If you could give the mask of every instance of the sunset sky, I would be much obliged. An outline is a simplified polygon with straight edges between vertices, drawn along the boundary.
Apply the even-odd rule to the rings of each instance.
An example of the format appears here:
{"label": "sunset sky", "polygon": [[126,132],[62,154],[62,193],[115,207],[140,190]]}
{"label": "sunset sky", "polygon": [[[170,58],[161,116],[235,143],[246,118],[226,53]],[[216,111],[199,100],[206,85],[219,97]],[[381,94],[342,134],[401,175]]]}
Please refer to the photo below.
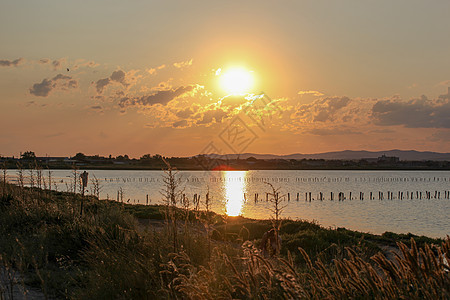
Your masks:
{"label": "sunset sky", "polygon": [[[383,1],[76,1],[17,1],[1,0],[0,8],[0,155],[11,156],[30,150],[41,156],[70,156],[76,153],[138,157],[146,153],[170,156],[187,156],[214,151],[224,153],[246,152],[279,154],[310,153],[345,150],[388,150],[393,149],[450,152],[450,1]],[[232,83],[224,83],[228,75]],[[246,90],[235,89],[243,84]]]}

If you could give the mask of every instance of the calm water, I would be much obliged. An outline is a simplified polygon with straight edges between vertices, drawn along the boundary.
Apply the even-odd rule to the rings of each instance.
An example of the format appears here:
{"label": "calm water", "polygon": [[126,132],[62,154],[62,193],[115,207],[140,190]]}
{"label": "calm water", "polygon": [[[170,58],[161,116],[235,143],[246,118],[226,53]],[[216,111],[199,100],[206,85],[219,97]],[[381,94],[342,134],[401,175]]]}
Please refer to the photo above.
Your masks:
{"label": "calm water", "polygon": [[[282,215],[294,219],[317,220],[322,226],[341,227],[378,234],[388,231],[399,233],[411,233],[436,237],[444,237],[450,233],[450,222],[448,216],[450,212],[450,172],[446,171],[282,171],[181,171],[176,175],[185,194],[192,202],[195,194],[200,195],[200,201],[204,201],[208,190],[212,198],[214,211],[231,215],[241,215],[252,218],[270,218],[269,204],[266,200],[266,193],[272,190],[265,182],[270,182],[275,188],[279,188],[280,195],[286,195],[283,202],[285,206]],[[101,198],[117,199],[119,188],[123,191],[124,202],[146,204],[148,194],[149,204],[162,203],[163,171],[89,170],[89,180],[95,175],[99,180],[101,189],[100,194]],[[64,191],[72,189],[73,177],[71,170],[52,170],[53,188]],[[338,201],[339,193],[343,193],[345,201]],[[14,180],[14,174],[10,170],[10,180]],[[90,180],[88,189],[93,188]],[[259,199],[255,203],[255,193]],[[384,200],[379,200],[381,192]],[[335,200],[331,201],[331,192]],[[43,174],[48,177],[48,170]],[[27,170],[24,175],[30,175]],[[319,194],[322,193],[322,202]],[[287,196],[289,192],[290,202]]]}

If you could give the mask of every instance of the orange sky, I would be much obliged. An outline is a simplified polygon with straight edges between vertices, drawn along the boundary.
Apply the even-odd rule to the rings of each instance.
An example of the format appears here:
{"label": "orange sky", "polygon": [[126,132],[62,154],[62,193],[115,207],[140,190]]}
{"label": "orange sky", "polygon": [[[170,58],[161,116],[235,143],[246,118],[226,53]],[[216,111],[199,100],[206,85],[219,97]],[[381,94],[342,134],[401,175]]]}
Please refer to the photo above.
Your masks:
{"label": "orange sky", "polygon": [[[363,2],[359,1],[258,1],[234,2],[192,1],[179,3],[99,1],[86,5],[82,2],[31,2],[3,1],[0,5],[0,109],[0,155],[9,156],[30,150],[39,155],[66,156],[81,152],[90,155],[126,154],[136,158],[146,153],[170,156],[186,156],[210,151],[213,144],[215,151],[223,153],[251,152],[280,154],[309,153],[344,150],[384,150],[395,149],[450,152],[450,76],[449,1],[394,1]],[[244,95],[228,95],[219,85],[218,69],[225,71],[232,66],[250,70],[256,84]]]}

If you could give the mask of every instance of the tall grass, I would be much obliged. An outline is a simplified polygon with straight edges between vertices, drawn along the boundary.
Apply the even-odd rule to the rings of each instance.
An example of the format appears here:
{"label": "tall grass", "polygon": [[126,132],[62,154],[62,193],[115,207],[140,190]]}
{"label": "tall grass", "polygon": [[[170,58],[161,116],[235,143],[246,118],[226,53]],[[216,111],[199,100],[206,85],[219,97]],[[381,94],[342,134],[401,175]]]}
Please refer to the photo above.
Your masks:
{"label": "tall grass", "polygon": [[[409,248],[404,242],[397,242],[398,252],[393,260],[387,259],[374,244],[387,240],[391,241],[401,237],[393,234],[378,237],[340,229],[325,229],[314,223],[281,219],[282,202],[274,203],[279,209],[273,220],[262,221],[250,220],[238,217],[225,219],[208,211],[212,200],[208,194],[201,206],[207,211],[190,211],[190,200],[179,192],[176,172],[167,171],[165,206],[135,206],[112,201],[98,200],[94,187],[93,195],[85,196],[83,216],[78,213],[82,198],[79,194],[51,191],[42,194],[35,188],[5,184],[0,184],[0,263],[10,276],[15,272],[23,274],[23,284],[11,278],[0,284],[0,299],[7,296],[12,285],[39,286],[44,297],[79,299],[217,299],[368,299],[448,299],[450,295],[449,269],[446,260],[450,255],[450,239],[431,245],[411,239]],[[283,247],[279,256],[266,258],[255,245],[265,231],[274,226],[279,229],[279,233],[283,238]],[[160,220],[166,212],[170,227],[144,226],[135,216],[151,215]],[[276,189],[272,193],[274,201],[281,200]]]}
{"label": "tall grass", "polygon": [[302,271],[294,262],[290,253],[284,258],[266,258],[250,243],[243,244],[245,252],[240,261],[231,259],[227,256],[217,257],[214,263],[188,276],[179,273],[177,278],[180,283],[178,289],[182,298],[195,299],[212,299],[216,298],[237,299],[450,299],[450,286],[449,271],[444,262],[444,255],[448,258],[450,245],[448,237],[439,247],[435,246],[434,251],[428,246],[419,249],[411,239],[411,249],[401,242],[397,245],[401,250],[402,255],[397,255],[395,261],[390,261],[381,253],[373,256],[369,262],[363,259],[350,248],[346,248],[348,259],[334,259],[330,267],[320,260],[312,262],[309,256],[302,248],[297,249],[305,259],[306,269]]}

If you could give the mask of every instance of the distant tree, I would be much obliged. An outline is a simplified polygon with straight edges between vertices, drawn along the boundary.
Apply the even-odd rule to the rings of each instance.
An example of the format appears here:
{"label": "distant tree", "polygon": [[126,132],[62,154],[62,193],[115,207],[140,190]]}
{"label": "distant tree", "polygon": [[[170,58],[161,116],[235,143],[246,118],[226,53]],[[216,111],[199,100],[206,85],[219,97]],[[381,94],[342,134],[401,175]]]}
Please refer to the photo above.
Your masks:
{"label": "distant tree", "polygon": [[125,154],[125,155],[122,156],[122,155],[117,156],[116,159],[116,160],[121,161],[129,160],[129,156]]}
{"label": "distant tree", "polygon": [[254,157],[250,157],[245,160],[253,162],[259,161]]}
{"label": "distant tree", "polygon": [[147,160],[152,158],[153,157],[149,154],[146,154],[144,155],[139,159],[143,160]]}
{"label": "distant tree", "polygon": [[36,156],[34,152],[32,151],[27,151],[22,154],[21,153],[21,158],[25,160],[32,160],[36,158]]}
{"label": "distant tree", "polygon": [[159,154],[155,154],[153,157],[153,159],[162,159],[162,156]]}
{"label": "distant tree", "polygon": [[82,153],[78,153],[72,158],[76,160],[82,161],[86,159],[86,155]]}

